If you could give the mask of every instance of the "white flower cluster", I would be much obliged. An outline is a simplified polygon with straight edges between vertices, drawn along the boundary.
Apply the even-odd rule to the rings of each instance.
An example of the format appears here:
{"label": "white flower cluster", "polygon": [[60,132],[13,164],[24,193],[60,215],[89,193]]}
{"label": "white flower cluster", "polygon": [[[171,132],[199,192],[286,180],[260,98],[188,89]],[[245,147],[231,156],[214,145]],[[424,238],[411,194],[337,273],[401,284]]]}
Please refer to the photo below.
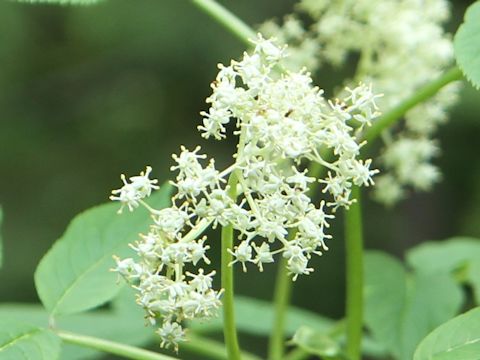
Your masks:
{"label": "white flower cluster", "polygon": [[[453,59],[453,47],[450,35],[444,32],[442,25],[449,17],[449,8],[447,0],[340,0],[336,1],[320,0],[300,0],[297,8],[300,13],[309,15],[314,23],[305,31],[297,15],[289,15],[281,27],[273,22],[266,23],[261,29],[267,36],[275,36],[287,44],[294,59],[284,65],[290,68],[297,69],[304,65],[312,72],[325,63],[336,66],[343,65],[350,54],[357,54],[359,58],[355,80],[374,83],[374,91],[385,95],[378,102],[384,113],[413,94],[418,88],[437,77]],[[390,161],[387,155],[381,160],[386,170],[379,178],[375,190],[377,199],[389,204],[394,203],[403,197],[407,185],[420,190],[428,190],[439,177],[439,171],[431,164],[432,156],[418,156],[410,159],[409,154],[415,154],[418,147],[431,139],[439,124],[447,121],[446,109],[456,101],[459,84],[451,84],[430,100],[419,105],[407,113],[405,127],[394,135],[390,134],[386,146],[387,154],[390,146],[406,151],[397,161]],[[410,176],[402,172],[408,167],[414,170]],[[420,185],[416,172],[423,173],[424,177]],[[407,144],[414,148],[407,150]]]}
{"label": "white flower cluster", "polygon": [[[175,164],[171,169],[177,173],[174,185],[177,190],[171,207],[160,210],[151,209],[141,199],[155,187],[156,181],[147,179],[150,169],[138,177],[132,177],[129,184],[123,176],[124,187],[113,192],[112,200],[119,200],[131,210],[139,204],[144,204],[151,212],[154,222],[149,233],[132,246],[141,259],[137,262],[131,259],[117,260],[117,269],[139,292],[138,301],[146,310],[151,322],[161,321],[160,334],[163,346],[176,345],[185,337],[181,323],[184,319],[207,318],[213,315],[220,304],[220,292],[211,289],[213,272],[205,275],[202,269],[194,270],[200,261],[208,264],[206,237],[201,235],[207,227],[231,225],[238,234],[238,241],[230,251],[234,259],[232,263],[240,263],[245,272],[248,264],[253,264],[262,271],[265,264],[272,263],[276,254],[287,259],[288,269],[295,280],[299,274],[308,274],[313,270],[308,264],[311,257],[328,249],[326,243],[329,224],[337,207],[348,207],[355,200],[351,198],[351,186],[367,186],[373,183],[372,176],[378,171],[370,169],[371,160],[359,160],[361,144],[357,140],[356,133],[369,124],[378,113],[371,87],[362,84],[353,89],[347,88],[345,98],[332,101],[325,100],[322,90],[313,86],[311,76],[305,71],[295,72],[279,71],[279,62],[284,58],[284,49],[261,37],[257,39],[252,55],[245,53],[241,61],[232,61],[229,66],[220,65],[218,76],[212,84],[213,94],[206,100],[210,105],[209,111],[203,113],[203,123],[199,128],[203,137],[221,139],[226,137],[228,124],[234,121],[239,141],[233,164],[222,171],[218,171],[213,160],[207,160],[198,147],[191,151],[182,147],[179,155],[173,155]],[[305,168],[305,162],[316,162],[328,169],[327,175],[319,180],[327,197],[316,207],[307,194],[310,184],[315,181]],[[239,195],[236,200],[229,196],[230,187],[225,179],[228,175],[233,179]]]}

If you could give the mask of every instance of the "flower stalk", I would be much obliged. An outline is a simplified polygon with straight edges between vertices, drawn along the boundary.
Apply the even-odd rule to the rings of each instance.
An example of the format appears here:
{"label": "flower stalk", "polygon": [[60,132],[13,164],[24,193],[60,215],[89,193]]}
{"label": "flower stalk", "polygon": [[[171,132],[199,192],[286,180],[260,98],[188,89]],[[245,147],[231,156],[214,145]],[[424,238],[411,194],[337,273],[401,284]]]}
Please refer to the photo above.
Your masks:
{"label": "flower stalk", "polygon": [[131,346],[107,340],[79,334],[63,331],[57,331],[56,333],[64,342],[94,349],[111,354],[120,356],[124,358],[138,360],[176,360],[176,358],[154,352]]}
{"label": "flower stalk", "polygon": [[[233,226],[230,224],[222,227],[221,240],[221,283],[224,291],[223,298],[224,335],[224,339],[229,360],[241,360],[240,350],[236,328],[234,306],[234,284],[233,267],[231,264],[233,257],[230,251],[233,249]],[[237,197],[237,186],[238,180],[236,172],[232,172],[229,178],[227,194],[234,202]]]}
{"label": "flower stalk", "polygon": [[290,302],[291,294],[293,285],[291,278],[288,274],[287,267],[287,262],[285,258],[282,258],[278,265],[275,287],[274,302],[274,316],[272,332],[269,342],[269,353],[268,360],[279,360],[283,358],[284,353],[285,331],[285,327],[288,307]]}
{"label": "flower stalk", "polygon": [[398,121],[411,109],[417,105],[429,99],[439,92],[442,88],[455,81],[461,80],[464,76],[458,67],[454,66],[442,74],[441,76],[417,90],[413,95],[409,97],[391,110],[387,112],[375,121],[369,129],[365,132],[364,139],[369,145],[377,138],[378,138],[383,131],[391,127]]}
{"label": "flower stalk", "polygon": [[363,315],[363,236],[360,191],[359,187],[355,186],[352,191],[355,195],[357,202],[351,205],[349,210],[345,212],[345,235],[346,257],[346,335],[346,352],[350,360],[361,360],[361,348]]}

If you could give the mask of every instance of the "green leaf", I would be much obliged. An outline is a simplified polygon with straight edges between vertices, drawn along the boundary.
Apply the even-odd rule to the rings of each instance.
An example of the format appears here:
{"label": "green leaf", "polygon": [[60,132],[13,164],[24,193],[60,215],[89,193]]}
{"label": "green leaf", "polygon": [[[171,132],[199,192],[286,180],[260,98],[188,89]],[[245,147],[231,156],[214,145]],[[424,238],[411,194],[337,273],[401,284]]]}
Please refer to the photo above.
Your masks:
{"label": "green leaf", "polygon": [[365,322],[375,339],[389,351],[396,359],[405,360],[410,360],[417,345],[422,338],[437,326],[455,315],[458,311],[463,301],[463,294],[459,286],[448,273],[428,274],[424,273],[414,274],[408,274],[401,263],[389,255],[378,252],[368,252],[365,258]]}
{"label": "green leaf", "polygon": [[56,4],[63,5],[88,5],[95,4],[103,0],[15,0],[18,2],[35,4],[38,3]]}
{"label": "green leaf", "polygon": [[427,336],[419,345],[415,352],[414,360],[478,360],[480,355],[480,308],[476,308],[466,313],[460,315],[438,327]]}
{"label": "green leaf", "polygon": [[20,322],[8,316],[0,318],[0,360],[53,360],[59,358],[60,348],[60,339],[50,331],[28,324]]}
{"label": "green leaf", "polygon": [[[265,336],[269,336],[273,328],[274,320],[274,310],[269,302],[242,296],[236,296],[235,301],[236,321],[237,329],[242,332],[254,335]],[[290,307],[287,316],[285,333],[291,337],[299,327],[304,325],[316,330],[325,331],[332,327],[333,321],[309,311],[293,307]],[[189,323],[189,328],[198,333],[205,333],[222,331],[223,327],[223,321],[221,315],[208,322],[202,323],[193,321]]]}
{"label": "green leaf", "polygon": [[[143,346],[154,341],[155,337],[154,329],[145,325],[143,310],[135,303],[133,295],[129,288],[125,287],[112,303],[111,310],[96,310],[79,314],[70,315],[58,318],[55,325],[60,329],[76,333],[105,339],[135,346]],[[41,305],[33,304],[0,304],[0,318],[8,317],[16,321],[27,322],[38,327],[47,326],[49,315]],[[95,359],[103,356],[103,353],[92,349],[64,343],[61,350],[61,359],[70,360],[80,360]],[[117,302],[124,304],[118,308]],[[0,355],[0,360],[4,359]]]}
{"label": "green leaf", "polygon": [[480,258],[477,258],[477,259],[471,262],[468,267],[467,271],[467,282],[472,285],[475,301],[478,306],[480,303]]}
{"label": "green leaf", "polygon": [[[109,271],[114,265],[112,258],[114,254],[120,257],[126,257],[133,254],[127,245],[135,240],[140,232],[146,232],[151,221],[149,214],[145,209],[140,208],[131,213],[125,213],[121,216],[117,214],[118,204],[111,203],[92,208],[75,217],[63,235],[42,259],[35,273],[35,283],[40,299],[52,316],[64,314],[71,314],[87,310],[98,306],[112,299],[121,288],[118,284],[118,275]],[[150,204],[157,208],[166,207],[169,203],[171,186],[165,185],[148,199]]]}
{"label": "green leaf", "polygon": [[480,240],[474,238],[460,237],[438,242],[428,242],[411,249],[407,254],[407,261],[410,266],[418,272],[431,273],[451,273],[456,272],[458,281],[466,283],[472,286],[477,304],[480,304]]}
{"label": "green leaf", "polygon": [[322,357],[331,357],[340,355],[341,351],[341,348],[337,341],[336,341],[326,334],[325,333],[321,333],[311,328],[306,326],[301,326],[295,333],[291,341],[294,344],[298,346],[308,353],[316,355]]}
{"label": "green leaf", "polygon": [[454,44],[455,56],[458,64],[467,79],[478,89],[480,88],[480,3],[478,1],[470,5],[465,14],[464,22],[457,31],[454,38]]}
{"label": "green leaf", "polygon": [[2,234],[3,216],[3,210],[1,206],[0,207],[0,268],[2,267],[3,263],[3,239]]}
{"label": "green leaf", "polygon": [[443,241],[427,242],[413,248],[407,252],[407,262],[414,270],[429,273],[436,273],[440,272],[449,273],[454,271],[466,265],[473,260],[480,259],[480,240],[472,238],[463,237],[459,237]]}

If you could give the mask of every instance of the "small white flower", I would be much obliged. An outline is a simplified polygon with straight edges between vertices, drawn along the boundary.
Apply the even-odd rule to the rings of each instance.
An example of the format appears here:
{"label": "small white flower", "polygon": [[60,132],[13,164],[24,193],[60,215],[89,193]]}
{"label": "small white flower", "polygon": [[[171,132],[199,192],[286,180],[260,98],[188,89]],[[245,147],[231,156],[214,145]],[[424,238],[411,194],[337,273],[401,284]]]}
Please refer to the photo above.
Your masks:
{"label": "small white flower", "polygon": [[257,254],[254,260],[254,261],[258,266],[260,271],[263,271],[263,264],[267,263],[271,263],[274,262],[273,256],[270,250],[270,246],[266,243],[262,243],[260,246],[252,245],[255,250]]}
{"label": "small white flower", "polygon": [[200,268],[198,272],[196,275],[189,272],[185,273],[192,278],[189,282],[189,285],[193,286],[196,290],[197,291],[201,293],[204,293],[212,287],[213,277],[215,273],[217,272],[213,271],[208,274],[204,274],[204,270]]}
{"label": "small white flower", "polygon": [[247,270],[245,263],[247,262],[251,262],[252,260],[252,248],[247,241],[242,241],[239,245],[235,247],[235,251],[233,251],[229,250],[229,251],[235,258],[236,259],[229,264],[230,265],[231,265],[237,262],[241,262],[243,270],[245,273]]}
{"label": "small white flower", "polygon": [[120,259],[118,257],[114,257],[117,264],[116,268],[112,270],[115,271],[129,280],[137,279],[143,274],[143,270],[140,264],[137,264],[132,258]]}
{"label": "small white flower", "polygon": [[178,236],[183,229],[188,219],[188,214],[180,209],[173,207],[169,208],[165,208],[159,211],[153,215],[153,218],[158,230],[168,235],[172,239]]}
{"label": "small white flower", "polygon": [[178,346],[179,342],[185,341],[185,332],[179,324],[175,322],[172,323],[168,322],[164,322],[161,328],[160,327],[157,331],[161,338],[161,347],[169,348],[169,347],[173,346],[174,350],[178,352]]}
{"label": "small white flower", "polygon": [[188,243],[188,249],[190,253],[192,263],[195,265],[199,262],[197,261],[203,260],[206,264],[210,264],[210,261],[206,255],[206,251],[211,247],[208,245],[203,245],[206,239],[205,237],[197,241],[193,241]]}
{"label": "small white flower", "polygon": [[149,176],[152,170],[151,166],[147,166],[145,172],[141,172],[139,176],[130,177],[130,184],[126,179],[125,175],[121,174],[121,179],[124,184],[122,188],[112,191],[112,196],[110,196],[110,200],[116,201],[120,201],[122,205],[119,211],[121,213],[125,205],[132,211],[139,206],[139,202],[144,198],[150,196],[152,190],[159,189],[157,185],[158,181],[157,179],[149,179]]}

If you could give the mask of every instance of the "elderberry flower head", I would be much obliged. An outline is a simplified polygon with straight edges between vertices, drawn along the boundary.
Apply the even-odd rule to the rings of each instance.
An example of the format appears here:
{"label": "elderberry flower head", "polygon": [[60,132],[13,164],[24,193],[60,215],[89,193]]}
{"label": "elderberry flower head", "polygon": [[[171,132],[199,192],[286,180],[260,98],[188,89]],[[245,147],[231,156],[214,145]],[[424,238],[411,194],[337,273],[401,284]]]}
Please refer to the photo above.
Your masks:
{"label": "elderberry flower head", "polygon": [[[124,200],[123,193],[139,181],[136,177],[130,178],[132,184],[126,182],[123,175],[124,188],[115,191],[112,199],[126,203],[131,210],[139,204],[145,205],[154,219],[149,232],[131,246],[138,254],[138,261],[117,259],[117,271],[138,291],[137,302],[144,308],[151,323],[158,324],[161,346],[176,348],[185,336],[183,320],[205,319],[215,315],[222,292],[212,289],[214,271],[206,273],[200,265],[209,264],[207,238],[201,234],[210,226],[232,226],[239,237],[230,252],[234,259],[230,265],[239,263],[245,272],[252,264],[260,270],[280,256],[286,257],[288,269],[294,280],[300,275],[313,272],[309,262],[313,255],[320,255],[327,250],[328,229],[338,207],[348,208],[355,200],[351,196],[351,186],[370,186],[376,170],[370,168],[371,160],[360,160],[361,143],[356,136],[359,130],[371,123],[378,114],[375,95],[370,86],[363,84],[347,90],[344,98],[329,101],[324,98],[323,91],[313,85],[311,75],[304,70],[296,72],[279,71],[280,63],[285,56],[285,49],[259,36],[251,54],[245,53],[242,59],[219,67],[217,78],[212,84],[213,94],[207,99],[210,109],[202,113],[203,123],[198,127],[203,137],[221,140],[227,136],[226,125],[235,123],[238,146],[231,165],[220,171],[213,160],[201,153],[200,147],[190,150],[182,146],[179,154],[173,156],[174,164],[171,168],[177,175],[172,183],[176,190],[170,208],[155,210],[140,201],[156,181],[143,179],[143,186],[133,198],[136,202]],[[304,166],[306,162],[315,162],[328,169],[328,175],[319,180],[326,198],[318,204],[313,203],[307,193],[315,180]],[[236,186],[238,197],[234,199],[230,196],[231,186]],[[226,176],[235,180],[236,185],[227,185]],[[148,176],[150,168],[140,176]]]}
{"label": "elderberry flower head", "polygon": [[[260,28],[266,36],[276,36],[283,44],[288,44],[291,56],[281,64],[289,69],[298,70],[306,66],[311,72],[326,64],[337,67],[345,64],[350,54],[359,54],[355,80],[374,84],[374,91],[385,95],[378,101],[379,106],[386,112],[414,94],[419,88],[438,76],[453,60],[453,46],[450,34],[445,33],[442,26],[450,16],[448,0],[339,0],[335,1],[321,0],[300,0],[296,8],[297,13],[287,16],[281,26],[270,20]],[[379,160],[385,169],[375,187],[375,197],[380,201],[391,204],[402,198],[406,187],[412,187],[417,190],[428,190],[439,178],[439,170],[431,163],[434,156],[410,159],[409,154],[426,141],[430,141],[439,125],[447,121],[446,109],[456,102],[459,84],[453,82],[437,94],[406,113],[404,128],[385,134],[385,152],[391,152],[390,148],[403,148],[405,152],[399,161],[389,161],[386,155]],[[418,179],[414,181],[402,173],[408,166],[414,174],[418,174]],[[300,18],[309,18],[312,24],[308,27],[304,26]],[[357,115],[356,119],[360,121],[367,120]],[[420,179],[420,174],[425,175],[425,180]]]}

